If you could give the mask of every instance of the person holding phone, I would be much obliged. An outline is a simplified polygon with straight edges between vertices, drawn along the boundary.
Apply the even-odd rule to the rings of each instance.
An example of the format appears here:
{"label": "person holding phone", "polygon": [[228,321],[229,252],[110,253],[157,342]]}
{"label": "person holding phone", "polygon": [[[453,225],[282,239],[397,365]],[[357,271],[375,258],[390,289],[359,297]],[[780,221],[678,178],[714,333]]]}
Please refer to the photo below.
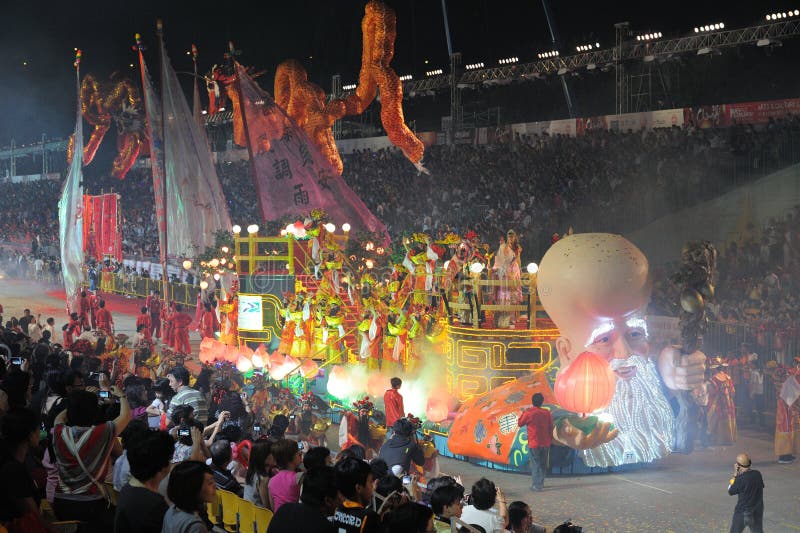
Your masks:
{"label": "person holding phone", "polygon": [[763,533],[762,523],[764,510],[763,495],[764,483],[760,471],[752,469],[752,463],[750,457],[743,453],[738,455],[734,464],[734,474],[729,483],[728,490],[729,495],[737,495],[738,499],[734,512],[730,529],[730,533],[740,533],[748,526],[752,533]]}

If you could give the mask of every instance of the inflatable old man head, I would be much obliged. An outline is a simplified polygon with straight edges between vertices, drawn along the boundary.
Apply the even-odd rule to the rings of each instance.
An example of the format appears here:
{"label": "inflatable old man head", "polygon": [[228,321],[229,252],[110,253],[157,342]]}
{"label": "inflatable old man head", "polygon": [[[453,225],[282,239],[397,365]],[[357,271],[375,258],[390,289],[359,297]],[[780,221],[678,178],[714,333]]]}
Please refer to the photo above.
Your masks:
{"label": "inflatable old man head", "polygon": [[651,283],[648,275],[649,267],[647,259],[637,247],[621,236],[601,233],[586,233],[566,236],[552,245],[543,258],[539,267],[537,283],[539,297],[545,309],[560,330],[561,336],[556,345],[563,370],[582,352],[588,350],[608,358],[626,358],[635,352],[646,357],[648,350],[644,320],[644,312],[650,297]]}

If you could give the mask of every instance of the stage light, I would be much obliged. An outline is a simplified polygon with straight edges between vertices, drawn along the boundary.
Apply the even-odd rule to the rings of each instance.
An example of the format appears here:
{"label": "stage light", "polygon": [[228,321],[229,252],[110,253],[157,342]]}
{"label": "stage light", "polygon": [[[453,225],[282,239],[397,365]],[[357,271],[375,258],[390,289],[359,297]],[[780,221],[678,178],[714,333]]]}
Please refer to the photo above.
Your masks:
{"label": "stage light", "polygon": [[214,280],[218,281],[219,279],[220,281],[220,277],[221,277],[219,273],[215,273],[213,276]]}
{"label": "stage light", "polygon": [[220,259],[220,263],[221,265],[225,265],[227,261],[227,259],[223,257],[223,258]]}
{"label": "stage light", "polygon": [[229,248],[227,246],[223,246],[221,249],[221,250],[223,253],[227,253],[229,252]]}
{"label": "stage light", "polygon": [[241,226],[237,224],[238,225],[233,225],[232,230],[233,233],[235,234],[239,234],[241,231]]}
{"label": "stage light", "polygon": [[336,227],[334,224],[330,223],[326,223],[324,226],[327,232],[331,233],[335,232],[336,228]]}
{"label": "stage light", "polygon": [[247,227],[248,234],[256,234],[258,231],[259,230],[259,226],[255,224],[252,224]]}
{"label": "stage light", "polygon": [[280,235],[283,237],[287,235],[287,233],[286,229],[281,229],[280,231]]}
{"label": "stage light", "polygon": [[199,285],[201,289],[202,290],[206,290],[208,287],[208,283],[205,281],[201,281]]}
{"label": "stage light", "polygon": [[187,270],[191,269],[192,265],[192,263],[189,259],[183,261],[182,265],[185,270]]}
{"label": "stage light", "polygon": [[470,271],[475,274],[479,274],[484,270],[485,266],[485,265],[479,262],[475,262],[470,265]]}
{"label": "stage light", "polygon": [[342,226],[342,230],[345,232],[349,232],[351,228],[350,224],[348,223],[344,223]]}
{"label": "stage light", "polygon": [[530,274],[534,274],[538,272],[538,265],[534,262],[532,262],[528,264],[526,268],[528,273]]}

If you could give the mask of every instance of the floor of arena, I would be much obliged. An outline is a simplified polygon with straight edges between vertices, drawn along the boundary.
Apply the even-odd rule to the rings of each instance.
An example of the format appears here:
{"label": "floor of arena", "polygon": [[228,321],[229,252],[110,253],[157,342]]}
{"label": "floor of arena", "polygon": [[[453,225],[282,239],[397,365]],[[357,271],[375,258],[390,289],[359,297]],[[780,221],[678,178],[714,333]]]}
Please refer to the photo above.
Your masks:
{"label": "floor of arena", "polygon": [[[733,446],[700,450],[689,456],[673,455],[657,465],[631,473],[585,476],[547,478],[544,492],[529,492],[530,478],[524,475],[489,470],[445,457],[440,461],[442,472],[461,476],[467,491],[473,482],[484,476],[495,482],[504,492],[508,502],[522,500],[530,504],[536,521],[549,529],[566,520],[571,520],[588,531],[641,532],[727,532],[736,498],[728,495],[726,490],[737,452],[750,453],[755,468],[761,471],[766,485],[764,493],[765,506],[764,529],[771,532],[800,532],[800,492],[798,483],[800,464],[777,465],[772,449],[772,434],[747,428],[739,431],[739,441]],[[65,321],[63,299],[56,298],[64,292],[29,281],[0,279],[0,298],[6,319],[21,315],[24,308],[41,313],[42,320],[54,315],[58,330]],[[133,336],[138,305],[135,300],[112,296],[107,299],[107,305],[113,314],[118,332]],[[199,336],[193,331],[190,338],[195,349],[199,343]],[[332,427],[329,442],[335,442],[336,427]]]}

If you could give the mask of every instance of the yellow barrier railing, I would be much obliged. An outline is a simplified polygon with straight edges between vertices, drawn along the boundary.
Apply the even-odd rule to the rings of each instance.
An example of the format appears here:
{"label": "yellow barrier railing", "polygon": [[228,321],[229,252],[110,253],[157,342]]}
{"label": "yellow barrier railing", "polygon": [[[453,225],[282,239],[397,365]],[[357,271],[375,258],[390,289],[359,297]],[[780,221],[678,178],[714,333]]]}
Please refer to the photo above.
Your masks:
{"label": "yellow barrier railing", "polygon": [[[146,298],[154,289],[160,297],[163,293],[162,286],[162,280],[158,280],[140,276],[132,276],[111,272],[99,272],[99,291],[117,294],[129,297]],[[192,307],[196,306],[196,300],[200,287],[181,283],[167,282],[170,301]],[[89,278],[84,272],[84,280]],[[84,282],[84,286],[89,286],[88,282]]]}

